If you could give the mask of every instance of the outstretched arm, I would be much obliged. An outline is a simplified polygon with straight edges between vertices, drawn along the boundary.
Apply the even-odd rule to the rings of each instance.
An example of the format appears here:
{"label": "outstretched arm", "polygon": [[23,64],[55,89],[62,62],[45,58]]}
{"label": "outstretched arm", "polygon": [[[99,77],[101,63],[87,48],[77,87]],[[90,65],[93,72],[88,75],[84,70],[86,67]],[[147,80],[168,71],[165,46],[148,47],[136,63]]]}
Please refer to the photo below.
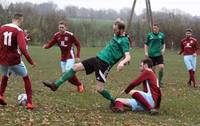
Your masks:
{"label": "outstretched arm", "polygon": [[129,52],[126,52],[125,54],[125,58],[118,63],[117,67],[117,71],[119,71],[123,70],[125,64],[130,61],[131,57]]}

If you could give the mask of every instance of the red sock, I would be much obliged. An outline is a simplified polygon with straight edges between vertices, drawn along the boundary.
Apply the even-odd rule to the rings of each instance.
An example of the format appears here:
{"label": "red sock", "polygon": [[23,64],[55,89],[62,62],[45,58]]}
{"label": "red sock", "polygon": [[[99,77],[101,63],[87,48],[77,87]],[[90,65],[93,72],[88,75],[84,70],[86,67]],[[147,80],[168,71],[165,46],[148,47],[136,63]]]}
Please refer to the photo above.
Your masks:
{"label": "red sock", "polygon": [[123,110],[124,110],[124,104],[123,103],[119,101],[115,101],[115,107],[120,109]]}
{"label": "red sock", "polygon": [[0,91],[0,96],[3,96],[7,86],[8,77],[4,75],[2,78],[1,82]]}
{"label": "red sock", "polygon": [[137,100],[140,104],[144,105],[147,109],[148,110],[152,109],[152,107],[148,102],[139,92],[136,92],[132,94],[132,97]]}
{"label": "red sock", "polygon": [[67,81],[71,82],[70,83],[76,86],[82,85],[81,84],[81,83],[75,75]]}
{"label": "red sock", "polygon": [[196,83],[194,75],[194,71],[191,69],[190,68],[189,72],[192,83],[193,81],[193,85],[194,87]]}
{"label": "red sock", "polygon": [[27,102],[31,104],[32,104],[32,87],[31,82],[28,75],[24,77],[23,78],[25,86],[25,90],[27,95]]}

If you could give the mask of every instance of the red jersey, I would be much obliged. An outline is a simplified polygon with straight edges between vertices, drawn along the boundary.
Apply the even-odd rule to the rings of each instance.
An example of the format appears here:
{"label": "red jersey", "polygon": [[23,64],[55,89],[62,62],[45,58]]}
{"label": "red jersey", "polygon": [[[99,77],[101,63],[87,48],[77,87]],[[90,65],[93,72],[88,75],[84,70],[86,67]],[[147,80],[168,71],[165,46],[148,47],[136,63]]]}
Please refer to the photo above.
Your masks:
{"label": "red jersey", "polygon": [[66,30],[64,34],[62,34],[59,32],[55,33],[55,34],[52,39],[48,42],[46,48],[49,48],[56,44],[58,45],[61,51],[61,61],[66,61],[68,59],[74,58],[73,45],[74,43],[75,47],[76,45],[77,51],[76,57],[80,58],[80,42],[73,34],[73,33],[67,31]]}
{"label": "red jersey", "polygon": [[198,44],[196,39],[192,37],[188,37],[190,38],[186,38],[182,39],[180,45],[181,49],[180,54],[184,53],[182,54],[186,55],[194,55],[192,54],[197,53],[198,49]]}
{"label": "red jersey", "polygon": [[149,85],[149,87],[154,101],[156,105],[156,108],[159,108],[161,99],[161,93],[157,79],[157,78],[154,72],[150,69],[147,69],[143,70],[139,77],[135,80],[133,80],[129,86],[125,89],[125,93],[129,93],[133,88],[141,83],[143,83],[143,86],[144,92],[147,92],[147,82]]}
{"label": "red jersey", "polygon": [[26,49],[26,45],[25,38],[23,30],[16,25],[11,23],[12,24],[8,24],[1,26],[0,31],[0,64],[6,66],[10,66],[19,64],[21,61],[21,56],[19,52],[20,51],[25,57],[30,64],[33,64],[33,62],[27,50]]}

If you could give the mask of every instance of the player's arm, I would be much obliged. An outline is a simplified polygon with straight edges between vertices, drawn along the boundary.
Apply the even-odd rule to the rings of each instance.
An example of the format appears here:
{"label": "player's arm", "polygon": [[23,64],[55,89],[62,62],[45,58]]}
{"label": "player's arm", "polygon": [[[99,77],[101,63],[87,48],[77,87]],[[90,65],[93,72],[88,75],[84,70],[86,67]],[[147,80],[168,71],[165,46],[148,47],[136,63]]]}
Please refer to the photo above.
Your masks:
{"label": "player's arm", "polygon": [[80,50],[81,46],[80,45],[80,41],[74,36],[73,35],[74,41],[74,43],[77,49],[76,57],[79,62],[80,60]]}
{"label": "player's arm", "polygon": [[123,60],[120,61],[117,66],[117,71],[121,71],[124,67],[126,63],[128,63],[131,59],[130,53],[129,52],[125,52],[125,54],[123,55],[125,55]]}
{"label": "player's arm", "polygon": [[178,54],[181,55],[184,51],[184,46],[182,40],[180,43],[180,50]]}
{"label": "player's arm", "polygon": [[28,62],[32,65],[36,65],[35,64],[29,54],[26,48],[26,44],[25,37],[23,32],[19,32],[17,36],[17,40],[19,48],[21,52],[25,57]]}
{"label": "player's arm", "polygon": [[148,57],[148,45],[144,44],[144,52],[146,57]]}
{"label": "player's arm", "polygon": [[162,55],[165,53],[166,45],[167,44],[163,44],[161,51]]}
{"label": "player's arm", "polygon": [[165,40],[165,35],[163,34],[162,44],[162,48],[161,50],[162,56],[165,52],[166,47]]}
{"label": "player's arm", "polygon": [[148,48],[149,40],[149,36],[148,38],[149,35],[147,33],[146,38],[146,39],[144,43],[144,51],[145,57],[148,57],[148,50],[149,46]]}
{"label": "player's arm", "polygon": [[198,52],[199,50],[199,46],[197,40],[195,40],[195,46],[194,47],[195,53],[192,55],[196,56],[198,56],[196,55],[200,52]]}
{"label": "player's arm", "polygon": [[46,49],[50,48],[57,43],[56,35],[54,35],[52,39],[47,43],[43,45],[43,48]]}
{"label": "player's arm", "polygon": [[143,71],[138,78],[132,81],[124,91],[127,95],[134,87],[138,85],[144,81],[148,79],[148,73],[145,71]]}

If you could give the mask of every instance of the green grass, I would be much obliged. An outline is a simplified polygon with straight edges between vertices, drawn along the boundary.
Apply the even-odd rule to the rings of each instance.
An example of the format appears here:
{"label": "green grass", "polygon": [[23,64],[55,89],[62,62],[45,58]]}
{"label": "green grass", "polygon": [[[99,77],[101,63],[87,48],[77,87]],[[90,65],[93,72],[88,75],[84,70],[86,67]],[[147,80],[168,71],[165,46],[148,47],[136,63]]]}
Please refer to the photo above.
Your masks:
{"label": "green grass", "polygon": [[[100,96],[95,90],[95,78],[94,74],[86,76],[84,72],[81,72],[77,74],[80,79],[84,84],[86,88],[86,92],[82,94],[76,93],[76,88],[68,83],[67,82],[54,93],[42,85],[41,81],[46,80],[55,80],[61,74],[60,70],[59,57],[60,53],[57,47],[47,50],[45,50],[40,47],[30,47],[31,54],[37,63],[37,68],[31,68],[26,61],[30,77],[31,75],[33,90],[33,103],[37,106],[35,110],[31,111],[28,111],[21,106],[17,106],[16,103],[17,95],[24,92],[24,86],[21,78],[17,77],[18,78],[11,77],[8,86],[6,93],[6,99],[9,104],[5,107],[0,106],[0,125],[11,126],[45,125],[60,126],[115,126],[143,126],[168,125],[176,126],[200,125],[200,121],[199,117],[200,111],[200,102],[199,98],[200,94],[200,88],[195,88],[187,87],[186,83],[188,78],[187,72],[183,63],[183,57],[176,54],[176,52],[171,51],[167,51],[165,55],[165,61],[166,67],[164,77],[164,88],[162,88],[162,103],[158,116],[152,116],[147,113],[141,112],[128,112],[121,114],[112,113],[109,109],[109,102]],[[116,66],[113,67],[108,77],[108,80],[105,87],[110,90],[113,95],[117,96],[121,90],[127,86],[132,79],[136,78],[139,72],[139,62],[144,56],[143,50],[137,48],[131,51],[132,59],[130,65],[127,65],[123,72],[116,72]],[[82,48],[81,56],[82,60],[88,57],[95,56],[96,52],[101,48]],[[199,64],[198,64],[196,76],[199,76]],[[137,88],[141,90],[141,87]]]}

